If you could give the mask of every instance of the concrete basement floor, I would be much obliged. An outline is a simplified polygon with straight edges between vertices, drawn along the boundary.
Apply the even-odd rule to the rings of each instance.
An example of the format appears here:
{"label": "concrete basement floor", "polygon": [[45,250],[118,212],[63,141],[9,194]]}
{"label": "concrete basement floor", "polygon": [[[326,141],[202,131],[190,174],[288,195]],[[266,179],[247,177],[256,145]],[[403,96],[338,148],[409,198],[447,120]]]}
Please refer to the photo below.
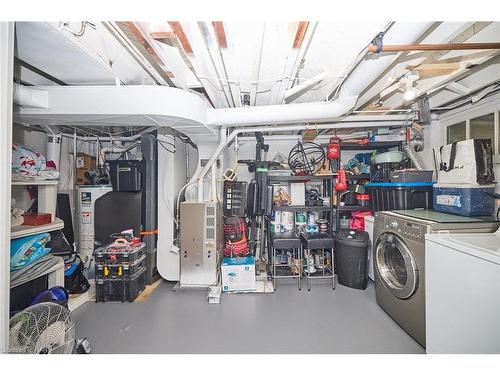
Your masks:
{"label": "concrete basement floor", "polygon": [[185,291],[172,291],[173,283],[164,282],[143,302],[126,303],[114,302],[100,303],[88,302],[73,313],[78,337],[88,337],[95,353],[298,353],[424,353],[424,349],[402,330],[376,303],[373,283],[364,292],[340,286],[333,292],[330,284],[314,285],[309,293],[306,289],[298,291],[295,283],[279,280],[275,294],[249,294],[223,295],[219,305],[208,305],[205,292]]}

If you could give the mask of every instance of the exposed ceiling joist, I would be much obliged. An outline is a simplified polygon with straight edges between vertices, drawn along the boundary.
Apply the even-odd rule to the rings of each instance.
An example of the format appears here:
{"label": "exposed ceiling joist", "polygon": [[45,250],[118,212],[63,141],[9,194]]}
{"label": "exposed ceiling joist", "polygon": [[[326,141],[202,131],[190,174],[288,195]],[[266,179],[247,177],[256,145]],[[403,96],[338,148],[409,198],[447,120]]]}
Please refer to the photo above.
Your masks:
{"label": "exposed ceiling joist", "polygon": [[192,54],[193,50],[189,41],[180,23],[181,22],[169,21],[168,23],[174,32],[175,34],[186,54]]}
{"label": "exposed ceiling joist", "polygon": [[297,29],[294,40],[293,44],[293,48],[296,49],[300,48],[304,39],[307,29],[309,25],[309,22],[303,21],[302,21],[298,23]]}
{"label": "exposed ceiling joist", "polygon": [[299,22],[295,36],[292,49],[287,56],[285,66],[284,65],[282,76],[284,77],[278,85],[274,85],[271,92],[271,104],[281,104],[285,102],[285,95],[287,90],[291,88],[304,61],[311,41],[314,35],[316,29],[317,23]]}
{"label": "exposed ceiling joist", "polygon": [[452,82],[445,86],[445,88],[454,92],[460,95],[468,95],[471,91],[469,87],[467,87],[464,85],[457,82]]}
{"label": "exposed ceiling joist", "polygon": [[[380,102],[380,93],[400,77],[409,71],[402,63],[410,61],[410,65],[416,66],[422,64],[435,62],[441,56],[441,52],[429,56],[428,54],[417,55],[410,55],[406,53],[401,54],[380,76],[360,97],[357,104],[357,108],[363,108],[375,102]],[[466,22],[457,24],[447,25],[440,23],[436,23],[434,27],[428,32],[428,35],[421,41],[430,42],[438,42],[442,43],[453,42],[464,34],[473,29],[474,24],[471,22]]]}
{"label": "exposed ceiling joist", "polygon": [[[471,88],[464,85],[463,82],[459,87],[458,85],[454,86],[454,83],[463,79],[469,75],[474,71],[478,71],[487,66],[487,62],[500,54],[500,51],[497,52],[489,56],[483,58],[476,62],[474,69],[467,66],[451,74],[436,78],[432,80],[425,80],[425,82],[417,82],[416,88],[420,93],[430,95],[444,88],[448,89],[451,84],[451,91],[460,96],[464,96],[471,92]],[[402,98],[396,98],[396,104],[389,105],[391,109],[396,109],[400,108],[404,105]],[[457,92],[460,86],[465,89],[466,93],[464,94]]]}
{"label": "exposed ceiling joist", "polygon": [[[500,54],[497,55],[481,65],[476,66],[472,68],[469,74],[457,82],[469,88],[471,93],[490,86],[496,82],[500,82],[500,78],[498,74],[500,67]],[[439,91],[436,91],[429,95],[429,99],[431,108],[439,108],[444,107],[460,98],[456,93],[446,90]]]}
{"label": "exposed ceiling joist", "polygon": [[172,78],[166,70],[162,67],[164,63],[161,57],[157,53],[151,44],[145,37],[139,28],[132,22],[118,22],[117,25],[123,33],[125,33],[126,37],[131,40],[134,45],[138,50],[151,65],[154,69],[161,77],[167,85],[176,87],[171,79]]}
{"label": "exposed ceiling joist", "polygon": [[219,47],[220,48],[227,48],[227,42],[226,35],[223,22],[217,21],[216,22],[212,22],[213,27],[216,35]]}

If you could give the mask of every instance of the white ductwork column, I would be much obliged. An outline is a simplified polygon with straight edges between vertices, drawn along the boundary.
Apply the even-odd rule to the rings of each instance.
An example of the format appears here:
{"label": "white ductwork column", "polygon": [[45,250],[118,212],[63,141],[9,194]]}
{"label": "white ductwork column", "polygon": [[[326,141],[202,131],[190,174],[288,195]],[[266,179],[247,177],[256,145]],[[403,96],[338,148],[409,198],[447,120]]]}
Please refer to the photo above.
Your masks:
{"label": "white ductwork column", "polygon": [[18,84],[14,84],[13,100],[15,102],[13,103],[25,108],[49,109],[48,91],[33,89],[32,88]]}

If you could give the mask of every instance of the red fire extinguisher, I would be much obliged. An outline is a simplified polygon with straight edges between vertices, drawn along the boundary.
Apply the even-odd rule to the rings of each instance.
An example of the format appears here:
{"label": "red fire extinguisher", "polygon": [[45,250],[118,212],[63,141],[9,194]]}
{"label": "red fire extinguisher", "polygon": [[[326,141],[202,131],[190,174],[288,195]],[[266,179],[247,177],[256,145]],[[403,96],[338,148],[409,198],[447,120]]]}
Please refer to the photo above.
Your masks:
{"label": "red fire extinguisher", "polygon": [[329,160],[335,160],[340,158],[340,138],[336,137],[331,137],[329,143],[327,147],[327,151],[326,155]]}

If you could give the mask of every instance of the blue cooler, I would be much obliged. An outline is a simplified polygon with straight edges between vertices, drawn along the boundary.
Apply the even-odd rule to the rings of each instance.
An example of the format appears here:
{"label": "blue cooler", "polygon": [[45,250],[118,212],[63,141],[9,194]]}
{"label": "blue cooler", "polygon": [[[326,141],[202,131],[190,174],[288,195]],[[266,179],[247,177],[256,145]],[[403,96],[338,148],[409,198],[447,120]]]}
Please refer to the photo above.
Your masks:
{"label": "blue cooler", "polygon": [[465,216],[489,216],[494,214],[495,204],[495,185],[481,185],[439,184],[434,184],[433,189],[433,209],[437,211]]}

